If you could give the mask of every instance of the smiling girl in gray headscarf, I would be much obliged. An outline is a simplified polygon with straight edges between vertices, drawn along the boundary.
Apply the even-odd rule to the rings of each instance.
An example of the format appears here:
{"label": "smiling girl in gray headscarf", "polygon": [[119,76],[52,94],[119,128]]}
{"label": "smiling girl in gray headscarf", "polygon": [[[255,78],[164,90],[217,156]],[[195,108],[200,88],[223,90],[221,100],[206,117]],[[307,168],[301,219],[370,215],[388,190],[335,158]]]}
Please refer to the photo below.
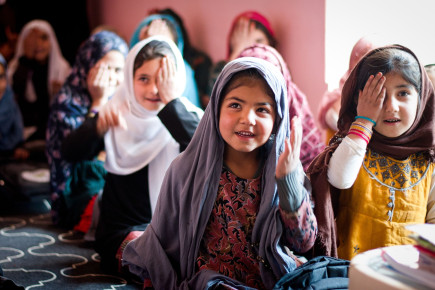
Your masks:
{"label": "smiling girl in gray headscarf", "polygon": [[296,259],[286,253],[284,245],[296,252],[304,252],[312,246],[318,228],[311,208],[308,185],[299,160],[301,137],[301,123],[296,117],[293,121],[290,133],[285,81],[280,72],[270,63],[261,59],[245,57],[234,60],[226,66],[216,82],[210,102],[192,140],[186,150],[176,158],[167,171],[153,218],[143,235],[128,244],[123,255],[124,265],[128,265],[131,272],[144,279],[144,286],[151,284],[156,289],[203,289],[220,285],[238,289],[257,288],[272,288],[279,278],[297,267]]}

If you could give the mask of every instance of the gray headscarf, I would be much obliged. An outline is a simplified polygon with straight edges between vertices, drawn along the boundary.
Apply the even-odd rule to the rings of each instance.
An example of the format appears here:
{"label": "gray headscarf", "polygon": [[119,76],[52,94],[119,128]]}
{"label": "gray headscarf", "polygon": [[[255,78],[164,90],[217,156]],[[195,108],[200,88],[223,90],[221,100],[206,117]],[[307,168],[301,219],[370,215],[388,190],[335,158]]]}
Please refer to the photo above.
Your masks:
{"label": "gray headscarf", "polygon": [[240,283],[214,271],[204,270],[197,272],[196,264],[200,243],[216,198],[223,162],[224,142],[219,131],[219,107],[222,90],[236,72],[253,68],[259,71],[273,91],[276,103],[277,112],[275,122],[276,134],[264,145],[266,150],[262,181],[261,202],[252,234],[252,243],[258,243],[257,253],[270,265],[270,269],[260,262],[261,277],[265,286],[271,289],[282,275],[295,269],[296,265],[293,259],[286,255],[279,244],[283,229],[280,217],[275,179],[276,166],[279,154],[284,150],[284,139],[290,135],[285,81],[279,70],[272,64],[259,58],[243,57],[228,63],[219,76],[213,90],[210,102],[200,123],[187,149],[174,160],[167,172],[163,183],[158,203],[151,223],[142,236],[128,244],[123,255],[124,265],[128,265],[131,272],[143,278],[150,277],[155,289],[204,289],[222,281],[241,289],[247,288]]}

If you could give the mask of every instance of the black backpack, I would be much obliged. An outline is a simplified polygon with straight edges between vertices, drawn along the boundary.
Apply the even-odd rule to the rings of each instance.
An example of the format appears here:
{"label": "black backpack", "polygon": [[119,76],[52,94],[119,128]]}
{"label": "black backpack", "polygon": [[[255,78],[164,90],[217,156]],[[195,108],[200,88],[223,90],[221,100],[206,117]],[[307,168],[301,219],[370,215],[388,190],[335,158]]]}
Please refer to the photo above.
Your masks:
{"label": "black backpack", "polygon": [[276,290],[305,289],[321,290],[326,289],[348,289],[348,269],[351,261],[323,256],[319,256],[310,260],[297,268],[293,271],[285,275],[278,281],[273,289]]}

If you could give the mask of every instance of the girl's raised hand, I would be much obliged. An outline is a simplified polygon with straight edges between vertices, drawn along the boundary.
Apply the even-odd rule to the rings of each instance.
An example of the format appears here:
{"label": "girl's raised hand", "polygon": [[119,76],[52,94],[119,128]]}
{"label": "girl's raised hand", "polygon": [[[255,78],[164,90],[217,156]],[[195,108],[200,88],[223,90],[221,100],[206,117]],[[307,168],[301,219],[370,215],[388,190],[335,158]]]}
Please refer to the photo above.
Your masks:
{"label": "girl's raised hand", "polygon": [[169,27],[167,23],[162,19],[155,19],[148,25],[142,28],[139,34],[139,39],[142,40],[151,36],[158,35],[162,35],[168,37],[169,39],[173,39],[173,37]]}
{"label": "girl's raised hand", "polygon": [[256,42],[255,37],[252,32],[255,30],[255,24],[247,18],[241,18],[236,24],[234,29],[230,37],[230,43],[232,50],[231,55],[229,60],[232,60],[238,57],[242,50],[249,46],[254,44]]}
{"label": "girl's raised hand", "polygon": [[122,113],[122,109],[118,106],[116,106],[110,102],[108,102],[103,106],[99,112],[97,122],[97,131],[100,136],[103,136],[110,128],[119,126],[124,129],[127,129],[127,125]]}
{"label": "girl's raised hand", "polygon": [[296,116],[291,119],[291,131],[290,140],[287,138],[285,141],[285,148],[279,157],[276,170],[276,178],[278,179],[282,178],[287,175],[291,172],[295,170],[300,162],[300,151],[302,136],[302,127],[300,119]]}
{"label": "girl's raised hand", "polygon": [[170,58],[164,56],[161,60],[161,66],[159,72],[157,76],[157,86],[159,94],[160,99],[165,105],[182,94],[181,88],[176,79],[176,69],[174,61]]}
{"label": "girl's raised hand", "polygon": [[[386,89],[384,86],[386,79],[380,71],[376,76],[371,75],[367,81],[365,85],[363,90],[359,92],[359,96],[358,100],[357,111],[358,116],[362,116],[367,117],[375,121],[379,121],[377,120],[382,109],[386,93]],[[374,126],[371,122],[362,121],[369,126]]]}

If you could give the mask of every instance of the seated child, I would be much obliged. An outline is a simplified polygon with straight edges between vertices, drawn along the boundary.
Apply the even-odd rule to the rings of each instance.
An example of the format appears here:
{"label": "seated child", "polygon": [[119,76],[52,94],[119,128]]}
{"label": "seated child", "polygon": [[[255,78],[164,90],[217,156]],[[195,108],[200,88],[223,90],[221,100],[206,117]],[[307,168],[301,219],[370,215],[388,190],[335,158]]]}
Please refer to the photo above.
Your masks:
{"label": "seated child", "polygon": [[331,141],[330,146],[312,162],[308,171],[313,187],[313,194],[316,204],[315,212],[319,222],[319,236],[314,249],[317,254],[326,254],[349,260],[358,254],[368,250],[380,247],[414,243],[404,225],[419,223],[435,223],[435,196],[434,183],[435,179],[434,90],[425,71],[412,51],[400,45],[391,45],[372,50],[360,60],[344,84],[337,132]]}
{"label": "seated child", "polygon": [[94,118],[87,119],[80,127],[69,135],[65,151],[75,151],[77,156],[81,153],[83,159],[105,149],[106,155],[105,168],[107,172],[106,179],[102,195],[99,220],[96,232],[95,250],[101,255],[101,265],[104,271],[114,273],[123,271],[120,266],[121,253],[126,243],[145,230],[151,221],[164,175],[171,162],[189,143],[204,111],[191,104],[182,94],[186,81],[184,62],[180,52],[176,46],[168,37],[154,36],[139,42],[128,53],[124,70],[124,80],[110,100],[105,104]]}
{"label": "seated child", "polygon": [[46,20],[32,20],[23,27],[18,37],[15,55],[11,61],[8,76],[10,82],[22,114],[25,128],[26,140],[37,140],[44,141],[49,112],[49,108],[53,98],[60,89],[70,72],[70,66],[63,56],[60,49],[56,36],[52,27]]}
{"label": "seated child", "polygon": [[202,289],[220,287],[227,289],[238,289],[250,287],[261,289],[272,289],[279,278],[297,267],[297,258],[285,249],[301,253],[311,248],[315,239],[317,227],[310,200],[309,183],[305,176],[299,158],[302,129],[298,118],[293,118],[290,132],[285,80],[280,71],[270,63],[258,58],[247,57],[234,60],[226,66],[217,80],[210,102],[190,144],[186,150],[176,158],[167,171],[153,218],[150,224],[141,236],[127,244],[123,256],[123,263],[148,286],[150,282],[155,289]]}
{"label": "seated child", "polygon": [[[92,118],[114,93],[115,90],[123,80],[124,76],[123,70],[126,56],[128,52],[128,47],[125,41],[115,33],[107,31],[101,31],[92,35],[80,46],[71,72],[60,91],[55,97],[51,105],[46,137],[48,162],[50,167],[51,211],[54,223],[64,228],[71,229],[78,224],[87,205],[102,189],[104,185],[105,171],[103,167],[104,159],[103,154],[99,152],[81,159],[82,154],[92,151],[88,149],[83,152],[79,152],[74,148],[62,151],[62,147],[72,132],[80,127],[86,118]],[[83,228],[79,231],[86,232]]]}

